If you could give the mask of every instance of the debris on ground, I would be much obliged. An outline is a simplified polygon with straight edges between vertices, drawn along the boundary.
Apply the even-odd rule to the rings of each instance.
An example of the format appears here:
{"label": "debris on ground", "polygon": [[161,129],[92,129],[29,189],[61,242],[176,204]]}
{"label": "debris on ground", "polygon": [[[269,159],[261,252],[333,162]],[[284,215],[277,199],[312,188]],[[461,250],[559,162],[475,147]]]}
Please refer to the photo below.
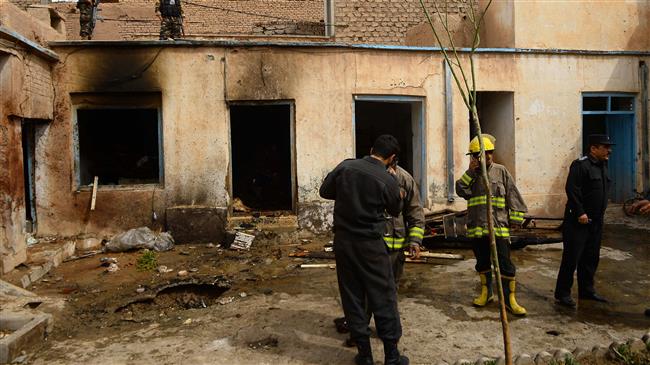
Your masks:
{"label": "debris on ground", "polygon": [[302,264],[301,263],[300,268],[325,268],[334,269],[336,268],[336,264]]}
{"label": "debris on ground", "polygon": [[189,275],[187,274],[189,274],[187,270],[182,270],[177,273],[179,277],[184,277]]}
{"label": "debris on ground", "polygon": [[247,213],[251,211],[251,208],[247,207],[240,198],[236,198],[232,200],[233,211],[236,212],[240,212]]}
{"label": "debris on ground", "polygon": [[116,258],[112,257],[101,257],[99,261],[100,261],[101,266],[105,266],[106,267],[110,266],[110,264],[117,264],[118,262]]}
{"label": "debris on ground", "polygon": [[230,296],[232,297],[225,297],[218,300],[217,303],[221,305],[225,305],[233,302],[235,298],[235,297]]}
{"label": "debris on ground", "polygon": [[148,249],[158,251],[164,251],[171,250],[174,246],[174,240],[170,233],[167,232],[155,233],[147,227],[139,227],[141,228],[132,229],[119,234],[114,237],[106,244],[105,249],[108,252],[121,252],[145,248]]}
{"label": "debris on ground", "polygon": [[173,270],[168,268],[168,267],[164,265],[160,265],[159,267],[158,265],[157,271],[162,274],[170,272],[174,271]]}
{"label": "debris on ground", "polygon": [[277,338],[273,336],[269,336],[265,338],[257,341],[249,342],[248,345],[251,349],[266,349],[278,347],[279,342]]}
{"label": "debris on ground", "polygon": [[118,265],[114,263],[111,263],[106,270],[106,272],[111,273],[117,272],[119,269]]}
{"label": "debris on ground", "polygon": [[237,232],[235,235],[234,240],[230,246],[231,249],[248,250],[249,250],[252,244],[255,237],[254,235],[241,232]]}

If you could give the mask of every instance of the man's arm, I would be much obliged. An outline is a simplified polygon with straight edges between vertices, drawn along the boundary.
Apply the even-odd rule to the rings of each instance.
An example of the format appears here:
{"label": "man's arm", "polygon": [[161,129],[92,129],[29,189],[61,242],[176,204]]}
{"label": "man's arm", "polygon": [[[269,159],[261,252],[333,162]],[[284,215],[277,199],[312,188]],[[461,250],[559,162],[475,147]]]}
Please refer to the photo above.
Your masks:
{"label": "man's arm", "polygon": [[528,210],[526,205],[519,191],[514,182],[514,180],[510,173],[506,169],[505,173],[506,201],[507,207],[509,210],[509,221],[511,225],[517,226],[522,224],[524,220],[524,215]]}
{"label": "man's arm", "polygon": [[456,190],[457,195],[467,200],[469,200],[472,196],[472,192],[471,188],[477,179],[478,175],[474,169],[468,169],[455,184]]}
{"label": "man's arm", "polygon": [[580,217],[586,214],[584,209],[582,191],[582,170],[579,162],[575,161],[571,164],[565,187],[567,198],[567,203],[570,209],[575,215],[576,217]]}
{"label": "man's arm", "polygon": [[319,191],[320,196],[325,199],[332,200],[336,200],[336,178],[340,169],[340,164],[332,171],[326,176],[321,185]]}
{"label": "man's arm", "polygon": [[417,259],[419,256],[420,246],[424,237],[425,229],[425,222],[424,211],[420,200],[418,187],[413,179],[408,179],[408,183],[406,189],[407,193],[404,202],[403,216],[408,230],[408,237],[409,249],[413,258]]}
{"label": "man's arm", "polygon": [[396,178],[394,175],[390,175],[390,180],[389,178],[384,186],[383,193],[383,199],[386,205],[386,212],[394,217],[398,217],[402,210],[402,203],[403,193],[402,193]]}

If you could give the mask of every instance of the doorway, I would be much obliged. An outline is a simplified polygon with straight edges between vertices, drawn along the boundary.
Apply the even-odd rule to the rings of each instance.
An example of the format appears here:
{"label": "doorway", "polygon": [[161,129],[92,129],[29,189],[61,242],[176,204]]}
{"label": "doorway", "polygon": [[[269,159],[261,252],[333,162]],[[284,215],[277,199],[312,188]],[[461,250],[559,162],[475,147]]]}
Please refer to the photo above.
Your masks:
{"label": "doorway", "polygon": [[25,210],[25,232],[30,233],[35,232],[36,224],[35,189],[35,162],[36,148],[35,150],[36,139],[35,122],[24,118],[21,124],[23,163],[24,192]]}
{"label": "doorway", "polygon": [[232,199],[239,199],[243,205],[251,210],[262,212],[275,211],[295,211],[295,183],[293,163],[294,159],[293,104],[289,102],[251,102],[230,104],[230,123],[232,174]]}
{"label": "doorway", "polygon": [[354,99],[354,112],[355,154],[357,158],[368,155],[376,138],[383,134],[393,135],[399,142],[401,151],[398,157],[400,166],[410,173],[418,184],[420,189],[421,200],[426,207],[426,189],[424,123],[424,99],[419,97],[384,95],[357,95]]}
{"label": "doorway", "polygon": [[[477,110],[482,132],[493,135],[496,139],[496,148],[494,154],[494,161],[505,166],[514,178],[516,178],[515,138],[514,109],[514,92],[487,91],[477,92]],[[473,124],[471,113],[469,118],[470,126],[470,140],[478,134]]]}
{"label": "doorway", "polygon": [[635,99],[633,95],[627,94],[583,94],[583,118],[582,147],[583,155],[588,155],[588,136],[592,134],[607,134],[615,145],[608,161],[608,171],[612,184],[610,188],[610,200],[615,203],[621,203],[635,196],[636,178],[636,148],[635,117]]}

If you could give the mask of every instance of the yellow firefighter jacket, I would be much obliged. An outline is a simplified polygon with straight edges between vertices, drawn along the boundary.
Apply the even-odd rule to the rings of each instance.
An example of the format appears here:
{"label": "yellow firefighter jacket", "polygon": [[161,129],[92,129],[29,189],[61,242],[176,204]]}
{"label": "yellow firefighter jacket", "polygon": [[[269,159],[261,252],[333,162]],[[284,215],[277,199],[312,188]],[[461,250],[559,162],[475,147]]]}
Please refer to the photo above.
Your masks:
{"label": "yellow firefighter jacket", "polygon": [[386,226],[385,233],[383,238],[389,250],[399,250],[407,247],[412,244],[421,244],[424,234],[425,221],[423,208],[420,202],[419,190],[415,181],[411,175],[405,170],[399,166],[396,166],[396,176],[399,186],[405,193],[403,200],[403,209],[398,217],[386,217],[387,221]]}
{"label": "yellow firefighter jacket", "polygon": [[[488,168],[488,176],[491,184],[493,213],[495,229],[495,237],[500,238],[510,238],[509,222],[520,224],[524,221],[524,213],[528,211],[526,205],[514,182],[513,178],[503,165],[492,163]],[[488,235],[487,212],[487,197],[484,185],[478,171],[467,170],[456,183],[457,194],[468,201],[467,230],[467,238],[480,238]]]}

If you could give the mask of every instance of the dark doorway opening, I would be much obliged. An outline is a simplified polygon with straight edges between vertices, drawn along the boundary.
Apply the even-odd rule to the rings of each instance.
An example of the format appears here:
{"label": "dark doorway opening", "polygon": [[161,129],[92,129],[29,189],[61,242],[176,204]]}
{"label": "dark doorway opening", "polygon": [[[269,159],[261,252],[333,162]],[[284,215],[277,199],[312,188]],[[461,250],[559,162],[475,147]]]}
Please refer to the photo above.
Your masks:
{"label": "dark doorway opening", "polygon": [[[515,135],[514,104],[514,92],[484,91],[482,92],[477,92],[477,110],[482,132],[493,135],[496,139],[496,148],[494,154],[495,162],[504,165],[509,171],[513,177],[516,177]],[[470,128],[470,140],[479,133],[474,126],[473,119],[470,112],[469,118]]]}
{"label": "dark doorway opening", "polygon": [[79,182],[81,186],[92,184],[94,176],[99,176],[99,185],[118,185],[151,184],[161,183],[162,177],[160,162],[161,143],[158,113],[158,109],[148,108],[134,108],[122,109],[113,108],[109,109],[77,109],[78,140],[79,146]]}
{"label": "dark doorway opening", "polygon": [[256,211],[292,211],[294,200],[293,192],[292,151],[292,105],[287,103],[259,104],[236,104],[230,106],[231,143],[232,155],[232,183],[233,197],[240,199],[245,206]]}
{"label": "dark doorway opening", "polygon": [[411,174],[419,186],[421,199],[425,207],[427,203],[426,186],[426,166],[424,128],[424,99],[419,97],[391,95],[356,95],[354,103],[355,151],[357,159],[368,155],[375,139],[382,134],[391,134],[399,141],[401,149],[399,156],[399,165]]}
{"label": "dark doorway opening", "polygon": [[25,209],[26,214],[25,219],[25,229],[27,233],[34,233],[36,222],[35,195],[35,156],[36,152],[35,148],[36,140],[35,121],[23,120],[21,125],[23,161],[24,185]]}
{"label": "dark doorway opening", "polygon": [[412,107],[410,103],[367,101],[361,101],[357,100],[355,103],[355,133],[356,157],[359,158],[369,155],[372,146],[376,138],[384,134],[389,134],[394,136],[399,142],[401,150],[399,157],[399,165],[411,174],[414,172],[413,165],[413,148]]}

